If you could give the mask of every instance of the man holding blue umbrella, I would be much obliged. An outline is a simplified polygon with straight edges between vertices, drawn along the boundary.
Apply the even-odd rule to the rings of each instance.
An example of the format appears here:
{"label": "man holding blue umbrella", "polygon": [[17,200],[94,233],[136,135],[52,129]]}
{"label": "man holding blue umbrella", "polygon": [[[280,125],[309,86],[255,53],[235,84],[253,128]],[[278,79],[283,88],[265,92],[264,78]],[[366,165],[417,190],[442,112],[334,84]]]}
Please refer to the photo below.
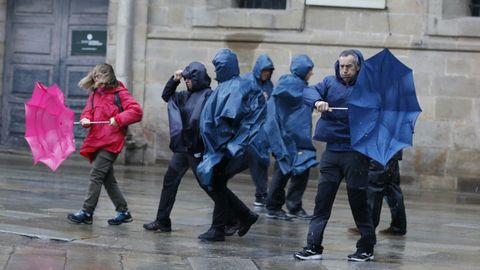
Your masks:
{"label": "man holding blue umbrella", "polygon": [[307,238],[307,246],[301,251],[294,254],[295,258],[303,260],[315,260],[322,259],[323,248],[322,244],[324,231],[330,216],[336,194],[342,179],[346,179],[349,202],[356,225],[360,232],[361,237],[356,244],[357,251],[347,257],[348,261],[368,261],[374,258],[373,251],[376,240],[375,231],[370,216],[367,201],[368,173],[369,159],[368,157],[352,149],[350,141],[350,128],[348,111],[340,109],[347,107],[359,72],[364,58],[358,50],[346,50],[341,53],[335,65],[335,76],[327,76],[324,80],[313,87],[304,91],[305,103],[323,114],[317,123],[314,138],[316,140],[326,142],[326,147],[320,162],[320,179],[318,184],[313,217],[310,223]]}

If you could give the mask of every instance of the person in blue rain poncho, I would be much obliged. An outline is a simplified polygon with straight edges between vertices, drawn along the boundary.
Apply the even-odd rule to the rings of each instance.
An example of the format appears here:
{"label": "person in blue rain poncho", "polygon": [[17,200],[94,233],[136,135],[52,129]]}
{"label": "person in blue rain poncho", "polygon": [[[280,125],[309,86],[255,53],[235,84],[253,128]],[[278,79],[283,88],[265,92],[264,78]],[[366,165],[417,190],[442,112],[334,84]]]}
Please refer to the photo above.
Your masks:
{"label": "person in blue rain poncho", "polygon": [[[316,152],[311,140],[312,118],[312,109],[304,104],[303,91],[307,87],[309,78],[313,75],[314,62],[306,55],[298,55],[293,58],[290,68],[291,74],[283,75],[279,80],[267,104],[268,111],[267,118],[264,128],[267,134],[271,152],[276,159],[266,205],[268,211],[266,217],[276,219],[288,220],[294,217],[301,219],[311,219],[302,206],[302,199],[308,180],[310,168],[319,163],[315,160]],[[281,208],[285,201],[288,210],[288,214]],[[284,190],[289,179],[290,183],[286,196]]]}
{"label": "person in blue rain poncho", "polygon": [[197,172],[201,181],[211,192],[214,203],[214,208],[211,226],[208,231],[200,235],[199,239],[206,241],[224,241],[224,227],[230,215],[237,219],[239,224],[238,235],[243,236],[258,219],[258,215],[249,209],[227,186],[227,181],[237,173],[248,168],[248,159],[254,157],[260,159],[259,156],[268,156],[266,146],[262,149],[262,144],[257,143],[260,129],[265,116],[265,99],[262,92],[252,87],[251,82],[240,77],[237,56],[230,49],[222,49],[215,56],[212,62],[214,64],[218,86],[207,101],[201,115],[200,125],[201,133],[205,146],[205,150],[202,162],[198,165]]}
{"label": "person in blue rain poncho", "polygon": [[[271,95],[273,88],[273,83],[271,82],[271,78],[274,68],[273,62],[268,55],[264,54],[258,57],[252,71],[243,75],[242,78],[249,80],[254,88],[264,93],[265,99],[267,99]],[[254,206],[261,207],[265,206],[267,197],[268,171],[269,162],[263,162],[256,159],[249,159],[249,168],[252,179],[256,187],[255,199]],[[266,142],[266,138],[265,134],[259,134],[262,138],[257,140],[258,143],[262,143]],[[267,156],[262,157],[262,159],[269,161]],[[262,154],[268,154],[265,150]]]}
{"label": "person in blue rain poncho", "polygon": [[373,251],[376,240],[375,231],[369,211],[367,190],[369,180],[368,176],[369,158],[351,148],[349,119],[348,110],[332,110],[332,107],[347,107],[351,95],[354,88],[357,76],[362,66],[363,58],[362,54],[356,50],[345,50],[340,55],[335,64],[335,76],[328,76],[321,82],[304,92],[304,100],[311,108],[315,108],[323,114],[316,124],[314,139],[319,141],[326,142],[326,148],[320,160],[320,177],[317,188],[314,211],[307,236],[307,246],[301,251],[294,254],[295,258],[303,260],[321,259],[323,251],[323,235],[331,213],[335,197],[341,181],[345,177],[349,202],[356,226],[359,230],[361,236],[356,245],[357,251],[346,258],[350,261],[368,261],[374,258]]}

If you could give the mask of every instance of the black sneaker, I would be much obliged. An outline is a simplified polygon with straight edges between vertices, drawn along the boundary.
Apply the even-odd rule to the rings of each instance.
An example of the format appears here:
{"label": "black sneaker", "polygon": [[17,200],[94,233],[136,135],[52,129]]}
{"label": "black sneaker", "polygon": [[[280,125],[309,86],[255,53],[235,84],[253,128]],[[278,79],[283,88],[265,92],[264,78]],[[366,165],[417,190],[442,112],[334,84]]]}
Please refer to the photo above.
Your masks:
{"label": "black sneaker", "polygon": [[238,236],[242,237],[243,236],[248,232],[250,228],[258,219],[259,215],[254,212],[251,211],[250,210],[249,215],[246,219],[242,221],[238,230]]}
{"label": "black sneaker", "polygon": [[305,247],[302,251],[294,253],[294,255],[293,255],[295,259],[304,260],[321,260],[322,258],[322,252],[316,251]]}
{"label": "black sneaker", "polygon": [[224,230],[225,237],[226,236],[231,236],[238,232],[238,231],[240,227],[241,226],[237,224],[233,224],[231,225],[225,225]]}
{"label": "black sneaker", "polygon": [[133,221],[133,219],[131,215],[128,211],[123,211],[125,212],[118,212],[116,216],[113,219],[109,219],[108,222],[109,225],[119,225],[123,223],[128,223]]}
{"label": "black sneaker", "polygon": [[348,255],[347,260],[350,261],[363,262],[370,261],[374,259],[374,256],[372,252],[362,252],[357,250],[354,254],[352,254]]}
{"label": "black sneaker", "polygon": [[278,210],[268,210],[267,214],[266,215],[267,218],[272,219],[287,220],[291,220],[292,218],[293,217],[289,217],[284,210],[280,209]]}
{"label": "black sneaker", "polygon": [[93,220],[93,213],[89,213],[83,210],[78,211],[80,212],[75,213],[71,213],[67,215],[68,220],[69,220],[72,222],[77,223],[92,224]]}
{"label": "black sneaker", "polygon": [[287,213],[287,216],[293,218],[297,218],[303,220],[311,220],[313,216],[308,214],[307,213],[304,209],[301,209],[295,212],[291,212]]}
{"label": "black sneaker", "polygon": [[266,204],[266,199],[267,201],[266,197],[258,197],[255,199],[254,206],[257,207],[264,207]]}
{"label": "black sneaker", "polygon": [[207,242],[216,241],[225,241],[225,237],[224,230],[212,227],[208,230],[208,231],[198,236],[199,239],[203,241],[209,241]]}
{"label": "black sneaker", "polygon": [[157,220],[154,221],[150,223],[143,224],[143,228],[147,230],[156,231],[167,232],[171,232],[171,226],[168,226],[164,224]]}

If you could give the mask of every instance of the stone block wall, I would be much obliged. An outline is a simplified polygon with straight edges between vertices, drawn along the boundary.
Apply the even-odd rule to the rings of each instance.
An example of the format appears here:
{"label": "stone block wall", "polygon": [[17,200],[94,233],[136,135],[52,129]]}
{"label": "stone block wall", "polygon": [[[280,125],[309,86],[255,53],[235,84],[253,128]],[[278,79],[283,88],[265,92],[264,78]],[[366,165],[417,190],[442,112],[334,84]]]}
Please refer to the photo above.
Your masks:
{"label": "stone block wall", "polygon": [[[4,67],[4,63],[5,41],[6,26],[7,6],[7,0],[0,0],[0,83],[0,97],[4,96],[3,95],[3,82],[4,76],[3,78],[4,71],[3,73]],[[0,119],[2,119],[2,110],[0,110]],[[2,124],[0,120],[0,131],[2,128]]]}
{"label": "stone block wall", "polygon": [[[148,133],[149,149],[154,149],[152,158],[157,160],[169,158],[171,154],[168,148],[168,122],[165,104],[161,98],[161,92],[165,83],[175,70],[184,67],[193,60],[205,63],[210,75],[214,78],[211,60],[219,48],[228,47],[238,54],[242,74],[250,70],[258,54],[269,53],[276,67],[273,77],[274,82],[283,74],[288,72],[291,58],[296,54],[306,53],[315,61],[315,68],[311,83],[315,83],[333,73],[333,64],[341,51],[351,47],[361,49],[367,59],[387,46],[403,62],[413,69],[418,98],[423,111],[417,123],[414,138],[414,147],[407,149],[401,164],[405,182],[420,188],[455,190],[478,192],[480,184],[480,144],[479,140],[480,104],[480,40],[474,34],[466,39],[464,30],[457,36],[451,32],[447,35],[442,34],[443,25],[432,25],[433,19],[445,23],[452,18],[447,12],[455,12],[456,23],[473,22],[479,24],[480,18],[458,18],[458,9],[448,9],[449,2],[445,0],[405,0],[387,1],[387,9],[381,10],[305,6],[303,0],[290,0],[286,11],[259,11],[233,9],[220,0],[182,0],[178,1],[150,0],[147,11],[147,25],[144,48],[140,51],[144,54],[144,62],[138,62],[133,71],[145,76],[135,77],[142,86],[145,116],[142,126]],[[316,144],[322,150],[323,144]]]}

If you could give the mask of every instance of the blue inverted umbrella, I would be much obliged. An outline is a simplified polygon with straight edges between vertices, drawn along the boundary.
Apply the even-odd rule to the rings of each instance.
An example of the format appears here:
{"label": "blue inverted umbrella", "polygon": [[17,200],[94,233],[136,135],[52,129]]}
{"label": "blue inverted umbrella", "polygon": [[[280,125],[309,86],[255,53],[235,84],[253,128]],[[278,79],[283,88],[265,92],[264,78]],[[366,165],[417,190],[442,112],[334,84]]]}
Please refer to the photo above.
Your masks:
{"label": "blue inverted umbrella", "polygon": [[411,145],[416,121],[421,111],[417,98],[414,84],[412,70],[398,60],[387,48],[363,62],[349,104],[349,113],[351,144],[353,149],[368,156],[384,165],[400,150]]}

